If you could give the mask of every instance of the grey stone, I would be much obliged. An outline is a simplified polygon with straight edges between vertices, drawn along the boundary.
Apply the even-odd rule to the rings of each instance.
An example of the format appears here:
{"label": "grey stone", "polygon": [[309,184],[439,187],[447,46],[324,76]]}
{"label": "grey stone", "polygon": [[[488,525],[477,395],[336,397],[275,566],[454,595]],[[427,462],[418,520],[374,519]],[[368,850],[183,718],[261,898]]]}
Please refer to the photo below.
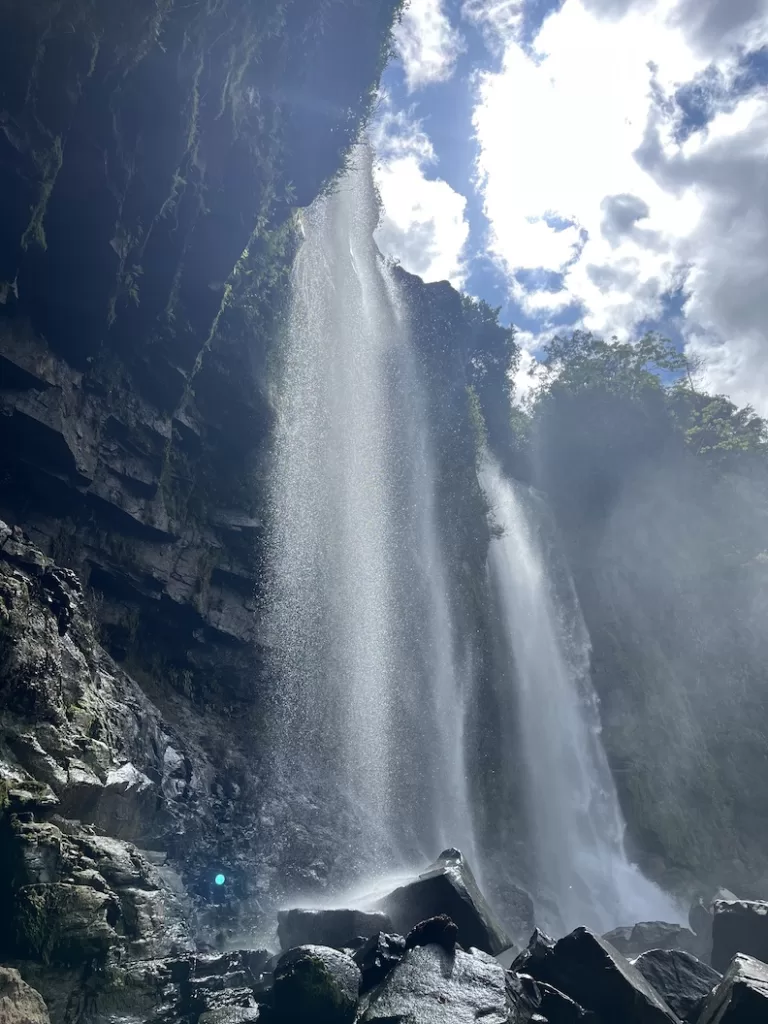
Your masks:
{"label": "grey stone", "polygon": [[539,961],[529,963],[528,969],[536,980],[545,982],[568,996],[585,1009],[608,1021],[620,1021],[624,1024],[677,1024],[677,1016],[645,979],[621,954],[606,941],[585,928],[579,928],[555,943],[554,948]]}
{"label": "grey stone", "polygon": [[375,907],[390,917],[395,930],[404,935],[422,921],[443,914],[448,915],[458,927],[458,942],[465,947],[474,946],[492,955],[500,953],[512,944],[481,892],[467,863],[458,850],[444,851],[433,865],[411,882],[398,888],[376,902]]}
{"label": "grey stone", "polygon": [[286,950],[301,945],[319,945],[341,948],[357,935],[366,939],[381,932],[391,932],[392,924],[387,915],[379,912],[368,912],[355,909],[306,909],[296,908],[278,912],[278,936],[282,949]]}
{"label": "grey stone", "polygon": [[0,1024],[50,1024],[48,1009],[41,995],[24,981],[18,971],[12,968],[0,966]]}
{"label": "grey stone", "polygon": [[712,965],[717,971],[725,972],[734,956],[739,952],[768,963],[768,902],[756,901],[729,901],[719,900],[714,903],[714,917],[712,927]]}
{"label": "grey stone", "polygon": [[721,979],[721,974],[686,951],[653,949],[644,953],[631,962],[681,1019],[685,1021],[695,1022],[705,999]]}
{"label": "grey stone", "polygon": [[605,934],[603,938],[624,955],[631,958],[652,949],[680,949],[699,956],[703,950],[702,941],[691,930],[679,925],[662,922],[641,922],[633,926],[617,928]]}
{"label": "grey stone", "polygon": [[721,982],[708,998],[697,1020],[697,1024],[763,1024],[768,1018],[768,965],[754,958],[746,955],[736,955]]}
{"label": "grey stone", "polygon": [[329,947],[306,945],[288,951],[282,955],[274,971],[274,983],[272,995],[272,1009],[279,1024],[292,1024],[306,1019],[321,1024],[349,1024],[355,1017],[361,982],[361,973],[356,963],[348,956]]}
{"label": "grey stone", "polygon": [[508,1010],[504,971],[492,958],[486,955],[479,957],[457,950],[450,952],[436,945],[411,948],[383,982],[364,999],[364,1009],[361,1019],[362,1023],[402,1021],[411,1024],[471,1024],[481,1020],[485,1024],[508,1024]]}

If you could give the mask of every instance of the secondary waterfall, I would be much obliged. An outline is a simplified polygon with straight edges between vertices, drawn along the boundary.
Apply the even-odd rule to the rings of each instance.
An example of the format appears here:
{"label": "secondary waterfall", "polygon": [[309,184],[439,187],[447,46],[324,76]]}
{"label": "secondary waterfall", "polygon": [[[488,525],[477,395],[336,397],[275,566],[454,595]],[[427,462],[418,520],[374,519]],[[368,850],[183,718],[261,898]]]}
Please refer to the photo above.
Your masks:
{"label": "secondary waterfall", "polygon": [[[420,374],[396,280],[372,241],[379,213],[367,149],[358,146],[350,169],[330,195],[320,199],[302,217],[304,239],[294,266],[291,305],[277,378],[278,419],[271,485],[272,526],[269,623],[280,683],[273,723],[278,769],[289,783],[303,780],[322,792],[331,816],[338,793],[364,824],[364,846],[386,870],[432,858],[446,845],[457,845],[471,854],[473,839],[463,752],[463,711],[468,680],[457,650],[435,508],[435,475]],[[351,840],[345,856],[353,862],[363,854]]]}
{"label": "secondary waterfall", "polygon": [[491,541],[489,568],[514,669],[517,691],[498,695],[511,739],[522,745],[525,780],[524,786],[542,923],[560,933],[582,924],[601,931],[643,920],[679,921],[680,909],[626,857],[623,840],[625,825],[600,735],[599,709],[590,678],[590,640],[570,573],[558,551],[556,533],[547,505],[532,489],[504,478],[492,459],[487,459],[480,474],[500,534]]}

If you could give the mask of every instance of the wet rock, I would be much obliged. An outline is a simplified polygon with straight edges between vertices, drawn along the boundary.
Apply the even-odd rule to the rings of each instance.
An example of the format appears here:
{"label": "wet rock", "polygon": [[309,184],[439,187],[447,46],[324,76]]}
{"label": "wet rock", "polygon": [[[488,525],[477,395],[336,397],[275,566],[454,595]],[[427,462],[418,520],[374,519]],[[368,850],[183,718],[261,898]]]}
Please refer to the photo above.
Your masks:
{"label": "wet rock", "polygon": [[518,946],[524,944],[535,928],[535,914],[533,900],[528,892],[511,880],[503,878],[495,881],[488,891],[489,900],[502,925]]}
{"label": "wet rock", "polygon": [[300,945],[318,945],[339,948],[346,946],[356,935],[366,939],[381,932],[388,932],[392,930],[392,924],[386,914],[350,909],[291,909],[278,912],[278,936],[282,950],[287,950]]}
{"label": "wet rock", "polygon": [[539,984],[530,976],[526,974],[518,974],[513,971],[506,971],[505,976],[505,982],[507,998],[510,1009],[511,1024],[527,1024],[538,1011],[541,1000],[541,995]]}
{"label": "wet rock", "polygon": [[632,961],[633,965],[662,997],[670,1008],[684,1021],[695,1022],[704,1000],[721,979],[721,974],[686,951],[653,949],[644,953]]}
{"label": "wet rock", "polygon": [[25,983],[17,970],[6,967],[0,967],[0,1024],[49,1024],[49,1013],[43,998],[36,990]]}
{"label": "wet rock", "polygon": [[361,973],[356,963],[349,957],[332,948],[313,945],[305,945],[284,953],[275,968],[271,1019],[282,1024],[291,1024],[307,1019],[319,1024],[348,1024],[355,1016],[361,981]]}
{"label": "wet rock", "polygon": [[688,916],[690,928],[695,933],[711,942],[711,933],[714,914],[714,903],[719,900],[736,902],[739,898],[728,889],[720,888],[710,896],[703,897],[699,896],[692,903]]}
{"label": "wet rock", "polygon": [[402,960],[405,950],[405,940],[401,936],[385,934],[381,932],[367,940],[363,946],[356,951],[353,958],[358,965],[362,973],[362,984],[361,991],[365,992],[381,982],[392,969]]}
{"label": "wet rock", "polygon": [[529,974],[535,977],[541,976],[542,971],[542,965],[545,959],[551,955],[555,946],[555,941],[538,928],[532,934],[527,946],[511,963],[511,971],[522,974]]}
{"label": "wet rock", "polygon": [[72,964],[105,957],[118,938],[115,928],[119,915],[114,897],[85,886],[59,883],[21,887],[16,895],[15,916],[18,944],[23,951],[46,962]]}
{"label": "wet rock", "polygon": [[512,944],[481,892],[467,863],[458,850],[448,850],[443,853],[433,865],[415,879],[376,902],[375,907],[389,916],[397,933],[406,934],[420,922],[442,914],[448,915],[458,927],[458,940],[463,947],[474,946],[492,955],[500,953]]}
{"label": "wet rock", "polygon": [[733,960],[722,980],[706,1001],[700,1015],[697,1020],[697,1024],[763,1024],[768,1018],[768,965],[746,955],[737,955]]}
{"label": "wet rock", "polygon": [[456,945],[458,933],[458,926],[446,915],[439,915],[418,924],[406,935],[405,948],[409,949],[419,946],[435,944],[450,952]]}
{"label": "wet rock", "polygon": [[603,938],[626,957],[635,957],[646,951],[654,949],[681,949],[696,955],[702,948],[701,940],[689,929],[679,925],[662,922],[642,922],[630,927],[619,927],[605,934]]}
{"label": "wet rock", "polygon": [[509,1017],[503,969],[488,954],[474,955],[457,950],[450,953],[439,945],[416,947],[407,951],[403,959],[377,988],[365,997],[361,1024],[404,1022],[416,1024],[471,1024],[481,1020],[485,1024],[507,1024]]}
{"label": "wet rock", "polygon": [[607,1021],[620,1021],[624,1024],[677,1024],[676,1015],[639,972],[610,944],[585,928],[579,928],[555,943],[554,948],[538,962],[529,963],[529,971],[537,981],[543,981],[567,995],[586,1010],[591,1011]]}
{"label": "wet rock", "polygon": [[537,985],[541,999],[536,1010],[547,1020],[548,1024],[597,1024],[597,1019],[594,1014],[586,1010],[569,997],[552,986],[540,981]]}
{"label": "wet rock", "polygon": [[712,927],[712,965],[717,971],[725,972],[734,956],[739,952],[766,962],[768,961],[768,902],[750,901],[729,901],[719,900],[714,903],[714,917]]}

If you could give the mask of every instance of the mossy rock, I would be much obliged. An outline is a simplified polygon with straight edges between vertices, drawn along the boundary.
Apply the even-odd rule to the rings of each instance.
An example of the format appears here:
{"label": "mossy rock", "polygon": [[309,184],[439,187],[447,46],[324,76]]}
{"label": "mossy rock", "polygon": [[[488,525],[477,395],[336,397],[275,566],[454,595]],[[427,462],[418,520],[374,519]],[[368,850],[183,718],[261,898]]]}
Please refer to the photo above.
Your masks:
{"label": "mossy rock", "polygon": [[361,977],[359,968],[350,957],[329,947],[306,945],[287,951],[275,968],[273,1002],[276,1020],[282,1024],[303,1020],[311,1020],[317,1024],[348,1024],[354,1019],[358,1000]]}
{"label": "mossy rock", "polygon": [[119,913],[113,897],[88,887],[62,883],[23,886],[16,895],[15,921],[17,942],[23,954],[47,963],[76,964],[104,957],[119,937],[114,929]]}

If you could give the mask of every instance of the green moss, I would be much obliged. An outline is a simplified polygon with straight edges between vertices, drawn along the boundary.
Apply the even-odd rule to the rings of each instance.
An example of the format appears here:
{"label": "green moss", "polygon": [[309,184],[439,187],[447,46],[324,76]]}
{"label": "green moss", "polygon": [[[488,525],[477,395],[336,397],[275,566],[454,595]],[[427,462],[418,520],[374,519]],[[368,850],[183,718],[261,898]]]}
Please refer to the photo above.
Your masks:
{"label": "green moss", "polygon": [[39,199],[32,212],[30,221],[21,238],[21,245],[24,250],[28,249],[31,244],[36,244],[44,250],[48,249],[44,226],[44,221],[49,201],[59,172],[63,162],[63,151],[62,140],[59,135],[52,139],[51,148],[38,157],[42,179],[40,184]]}

